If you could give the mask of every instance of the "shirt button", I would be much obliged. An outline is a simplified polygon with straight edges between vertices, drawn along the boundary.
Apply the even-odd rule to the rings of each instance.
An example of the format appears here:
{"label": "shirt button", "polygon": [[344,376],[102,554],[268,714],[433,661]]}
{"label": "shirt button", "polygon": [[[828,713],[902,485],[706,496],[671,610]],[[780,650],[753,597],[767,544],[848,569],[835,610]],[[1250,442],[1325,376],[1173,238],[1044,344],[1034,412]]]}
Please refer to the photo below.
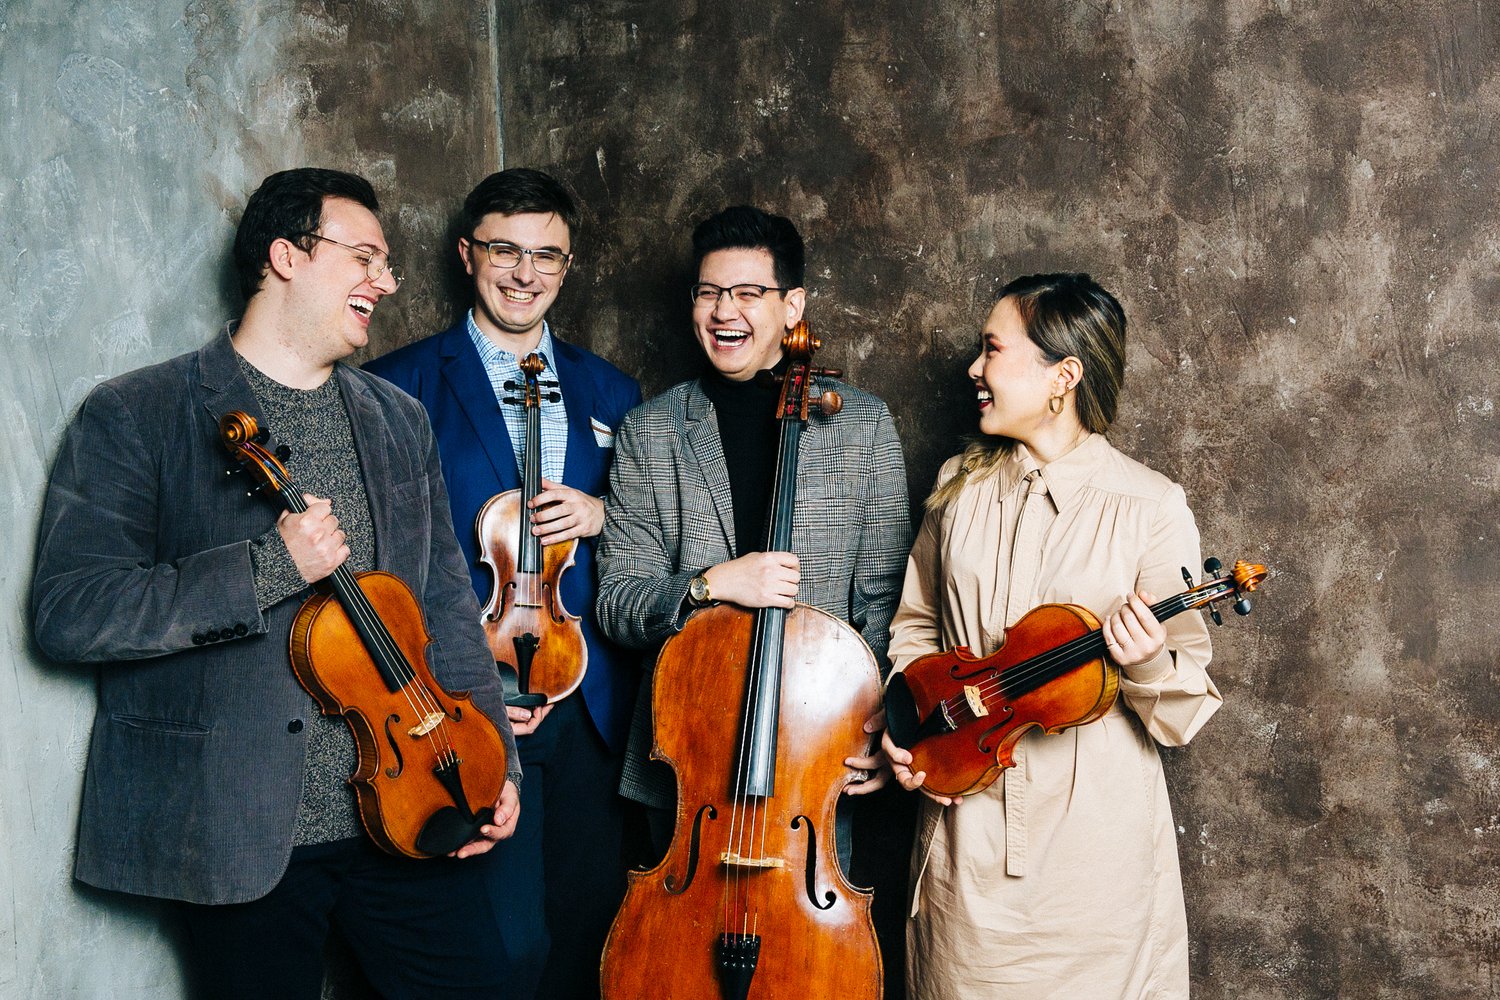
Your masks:
{"label": "shirt button", "polygon": [[292,719],[287,725],[287,731],[292,734],[295,734],[299,732],[303,729],[303,722],[299,719]]}
{"label": "shirt button", "polygon": [[248,634],[248,627],[243,623],[237,623],[233,630],[235,635],[242,637]]}

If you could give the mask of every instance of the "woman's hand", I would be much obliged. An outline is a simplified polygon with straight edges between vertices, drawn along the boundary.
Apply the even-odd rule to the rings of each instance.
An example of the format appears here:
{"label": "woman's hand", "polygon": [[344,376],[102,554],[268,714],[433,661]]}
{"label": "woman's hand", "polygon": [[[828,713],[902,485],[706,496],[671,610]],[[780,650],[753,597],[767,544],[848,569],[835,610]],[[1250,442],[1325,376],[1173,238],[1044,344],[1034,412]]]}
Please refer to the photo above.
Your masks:
{"label": "woman's hand", "polygon": [[[876,750],[869,755],[845,757],[844,762],[846,766],[861,774],[844,787],[843,793],[847,795],[861,795],[873,792],[889,783],[891,774],[887,759],[882,752]],[[885,726],[885,713],[883,708],[863,723],[864,732],[872,734],[883,731]]]}
{"label": "woman's hand", "polygon": [[1141,591],[1128,596],[1124,605],[1103,622],[1101,629],[1109,656],[1120,667],[1136,666],[1153,660],[1164,647],[1165,629],[1150,610],[1150,605],[1157,600],[1152,594]]}

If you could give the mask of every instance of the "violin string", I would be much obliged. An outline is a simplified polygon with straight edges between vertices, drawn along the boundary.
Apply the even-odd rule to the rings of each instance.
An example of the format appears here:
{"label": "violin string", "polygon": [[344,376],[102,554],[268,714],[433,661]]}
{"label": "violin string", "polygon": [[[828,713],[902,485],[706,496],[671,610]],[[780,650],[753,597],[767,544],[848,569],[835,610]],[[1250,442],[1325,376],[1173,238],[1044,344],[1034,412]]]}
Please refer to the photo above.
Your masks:
{"label": "violin string", "polygon": [[[374,661],[383,658],[390,672],[398,682],[398,687],[418,723],[423,724],[431,711],[441,712],[424,685],[414,685],[424,697],[413,698],[412,688],[416,675],[371,605],[367,596],[346,564],[341,564],[332,574],[336,584],[348,597],[339,603],[351,620],[365,627],[360,636],[369,636],[376,648],[365,648]],[[308,508],[300,492],[288,474],[277,486],[287,507],[295,513],[305,513]],[[444,724],[425,733],[435,759],[444,760],[444,751],[451,751],[451,741]],[[432,734],[441,729],[442,747]]]}
{"label": "violin string", "polygon": [[[1028,693],[1047,681],[1087,661],[1069,662],[1094,650],[1088,648],[1096,641],[1102,645],[1102,629],[1095,629],[1054,649],[1000,671],[974,687],[982,701],[988,700],[992,695],[1006,691],[1019,692],[1016,696]],[[1160,602],[1151,609],[1156,618],[1163,622],[1182,612],[1202,604],[1194,600],[1225,581],[1217,580]],[[964,692],[940,702],[953,718],[974,717]]]}

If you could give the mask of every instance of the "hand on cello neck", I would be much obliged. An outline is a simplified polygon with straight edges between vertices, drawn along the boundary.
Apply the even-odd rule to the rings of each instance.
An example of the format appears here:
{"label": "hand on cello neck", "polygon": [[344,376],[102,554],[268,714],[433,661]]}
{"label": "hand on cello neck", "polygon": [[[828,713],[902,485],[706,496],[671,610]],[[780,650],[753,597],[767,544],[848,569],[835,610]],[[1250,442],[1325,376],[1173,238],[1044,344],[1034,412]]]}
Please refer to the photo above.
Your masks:
{"label": "hand on cello neck", "polygon": [[800,581],[800,564],[797,556],[789,552],[755,552],[711,567],[702,574],[708,582],[711,600],[730,603],[746,608],[780,607],[789,609],[794,606]]}

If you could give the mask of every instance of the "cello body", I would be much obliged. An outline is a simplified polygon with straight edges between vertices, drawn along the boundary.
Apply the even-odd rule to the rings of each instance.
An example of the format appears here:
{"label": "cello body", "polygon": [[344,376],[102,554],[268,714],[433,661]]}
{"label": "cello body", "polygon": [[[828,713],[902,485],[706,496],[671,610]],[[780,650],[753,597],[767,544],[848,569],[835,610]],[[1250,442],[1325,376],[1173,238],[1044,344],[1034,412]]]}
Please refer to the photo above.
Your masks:
{"label": "cello body", "polygon": [[746,996],[758,1000],[797,1000],[812,995],[862,1000],[878,1000],[881,993],[880,961],[870,911],[870,893],[852,888],[839,867],[833,819],[842,789],[853,776],[842,759],[869,752],[870,738],[861,724],[879,708],[879,674],[871,651],[849,625],[815,608],[800,604],[788,615],[779,725],[781,745],[797,751],[778,754],[774,794],[752,820],[760,829],[737,830],[730,803],[741,727],[741,712],[751,681],[747,671],[723,668],[746,660],[754,624],[753,612],[726,605],[695,612],[683,630],[663,646],[655,670],[653,706],[657,737],[651,756],[673,766],[678,784],[676,828],[670,852],[653,870],[629,873],[627,894],[606,943],[602,980],[606,1000],[725,997],[717,953],[719,936],[736,928],[724,926],[722,900],[740,884],[750,909],[739,926],[754,926],[761,939],[757,967]]}
{"label": "cello body", "polygon": [[[626,896],[611,928],[600,966],[603,1000],[800,1000],[808,996],[879,1000],[883,975],[867,892],[851,887],[839,865],[835,825],[841,791],[855,777],[842,761],[870,753],[872,739],[862,726],[879,708],[879,675],[873,654],[858,633],[841,619],[808,605],[748,609],[726,604],[700,609],[660,649],[653,676],[654,756],[674,768],[678,792],[673,840],[665,858],[650,871],[629,873]],[[765,550],[789,552],[799,434],[808,417],[813,340],[803,323],[782,342],[793,360],[782,383],[780,446]],[[818,406],[831,416],[842,402],[827,392]]]}

